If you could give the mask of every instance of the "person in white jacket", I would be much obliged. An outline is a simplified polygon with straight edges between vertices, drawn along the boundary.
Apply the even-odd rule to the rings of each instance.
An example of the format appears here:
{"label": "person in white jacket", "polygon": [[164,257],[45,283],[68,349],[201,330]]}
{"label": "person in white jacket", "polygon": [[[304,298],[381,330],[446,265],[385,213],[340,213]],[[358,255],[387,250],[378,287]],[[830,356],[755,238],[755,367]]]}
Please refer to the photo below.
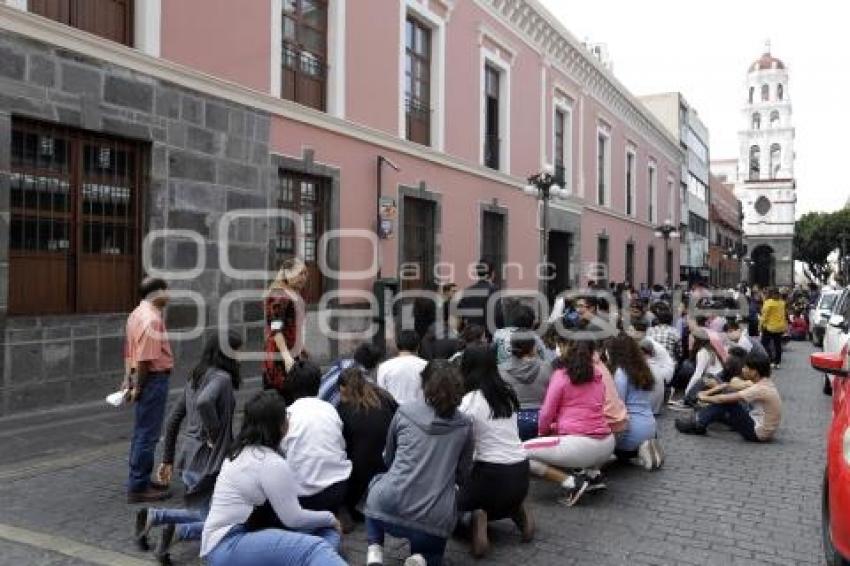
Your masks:
{"label": "person in white jacket", "polygon": [[664,346],[651,338],[645,337],[639,343],[655,380],[655,384],[651,396],[651,404],[654,415],[659,415],[662,411],[664,404],[666,390],[670,385],[675,373],[675,363],[669,353]]}

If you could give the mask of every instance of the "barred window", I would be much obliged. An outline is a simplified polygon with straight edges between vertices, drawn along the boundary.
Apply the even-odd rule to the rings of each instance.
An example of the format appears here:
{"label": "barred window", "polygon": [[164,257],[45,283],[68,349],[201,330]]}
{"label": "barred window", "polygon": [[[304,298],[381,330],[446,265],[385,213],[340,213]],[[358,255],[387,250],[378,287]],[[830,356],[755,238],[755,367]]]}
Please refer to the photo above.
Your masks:
{"label": "barred window", "polygon": [[283,0],[282,85],[282,98],[324,111],[326,107],[327,65],[327,2],[323,0]]}
{"label": "barred window", "polygon": [[40,123],[15,119],[12,128],[10,192],[9,279],[9,310],[11,314],[27,315],[126,311],[133,306],[138,275],[139,223],[142,171],[146,148],[141,144]]}
{"label": "barred window", "polygon": [[431,110],[430,106],[431,94],[431,30],[416,19],[408,17],[406,24],[406,69],[405,73],[406,111],[406,127],[407,139],[425,145],[430,145],[431,138],[430,118]]}
{"label": "barred window", "polygon": [[125,45],[133,46],[133,36],[134,0],[29,0],[27,8],[31,12]]}
{"label": "barred window", "polygon": [[[278,198],[277,206],[281,209],[288,210],[297,214],[301,220],[297,222],[283,217],[277,220],[275,239],[275,268],[281,264],[283,260],[297,255],[299,238],[303,246],[302,258],[308,268],[308,281],[303,292],[305,301],[309,304],[316,304],[324,291],[325,283],[319,267],[319,240],[327,227],[328,179],[305,175],[289,171],[282,170],[279,177]],[[299,233],[299,222],[303,227],[303,234]]]}

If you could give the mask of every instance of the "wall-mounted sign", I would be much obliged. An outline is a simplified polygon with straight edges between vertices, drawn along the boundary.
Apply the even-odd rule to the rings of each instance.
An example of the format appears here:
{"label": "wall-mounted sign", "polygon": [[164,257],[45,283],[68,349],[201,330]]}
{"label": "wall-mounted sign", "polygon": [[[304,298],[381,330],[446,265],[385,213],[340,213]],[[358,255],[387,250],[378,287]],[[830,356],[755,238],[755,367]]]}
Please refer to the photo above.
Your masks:
{"label": "wall-mounted sign", "polygon": [[391,197],[381,197],[379,203],[379,214],[378,237],[382,239],[387,239],[391,238],[394,230],[394,221],[397,215],[397,208],[395,199]]}

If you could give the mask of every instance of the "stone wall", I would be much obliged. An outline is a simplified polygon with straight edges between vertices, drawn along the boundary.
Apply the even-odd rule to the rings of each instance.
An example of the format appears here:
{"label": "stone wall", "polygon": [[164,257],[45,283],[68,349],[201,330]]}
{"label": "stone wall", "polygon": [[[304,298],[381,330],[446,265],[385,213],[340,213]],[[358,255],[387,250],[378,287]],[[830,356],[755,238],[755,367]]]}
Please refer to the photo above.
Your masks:
{"label": "stone wall", "polygon": [[[262,281],[237,281],[225,276],[219,266],[218,221],[228,210],[267,207],[277,170],[271,166],[268,147],[270,122],[268,114],[188,90],[128,70],[4,32],[0,36],[0,334],[3,338],[0,378],[0,415],[70,402],[97,400],[116,388],[122,368],[122,344],[125,313],[79,316],[7,317],[10,139],[12,118],[21,116],[149,143],[150,155],[142,233],[162,228],[194,230],[204,238],[202,249],[187,239],[160,239],[153,252],[153,266],[168,270],[186,270],[197,264],[199,254],[204,254],[206,265],[199,277],[185,280],[170,279],[173,288],[198,292],[205,301],[206,327],[217,324],[219,299],[232,290],[261,288]],[[269,229],[265,220],[241,221],[230,229],[229,259],[235,268],[266,269],[269,265]],[[246,303],[230,310],[229,323],[246,329],[253,349],[262,335],[262,310]],[[200,316],[193,304],[177,300],[168,310],[169,327],[173,330],[194,326]],[[179,379],[197,358],[201,338],[174,344]]]}

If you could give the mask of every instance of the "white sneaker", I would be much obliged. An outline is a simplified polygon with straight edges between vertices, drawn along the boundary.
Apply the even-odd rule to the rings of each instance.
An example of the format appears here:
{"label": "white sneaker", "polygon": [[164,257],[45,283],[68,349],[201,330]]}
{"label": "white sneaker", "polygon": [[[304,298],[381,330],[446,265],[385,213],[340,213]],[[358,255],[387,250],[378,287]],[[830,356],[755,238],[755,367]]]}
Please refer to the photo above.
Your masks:
{"label": "white sneaker", "polygon": [[379,566],[383,565],[383,549],[382,545],[376,544],[369,544],[367,552],[367,566]]}
{"label": "white sneaker", "polygon": [[662,466],[664,456],[659,441],[653,438],[642,443],[638,450],[638,463],[648,471],[656,470]]}
{"label": "white sneaker", "polygon": [[404,566],[427,566],[427,562],[424,557],[420,554],[416,554],[408,557],[404,562]]}

